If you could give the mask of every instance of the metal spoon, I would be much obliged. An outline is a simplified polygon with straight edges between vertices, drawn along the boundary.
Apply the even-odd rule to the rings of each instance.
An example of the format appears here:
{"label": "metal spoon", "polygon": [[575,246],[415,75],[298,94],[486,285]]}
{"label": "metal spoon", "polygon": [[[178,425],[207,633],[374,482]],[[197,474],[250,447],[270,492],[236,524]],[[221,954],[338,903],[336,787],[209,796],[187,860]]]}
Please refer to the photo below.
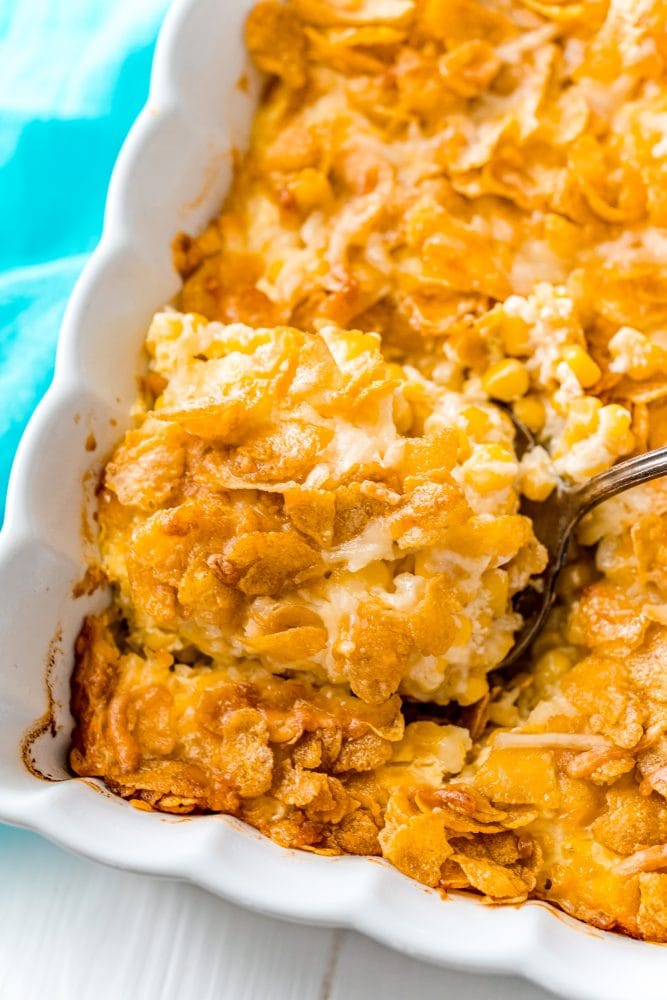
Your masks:
{"label": "metal spoon", "polygon": [[[561,483],[544,502],[536,502],[522,499],[521,512],[531,519],[535,535],[548,551],[548,565],[536,582],[516,595],[514,603],[515,609],[524,616],[524,624],[517,636],[513,647],[499,666],[500,669],[512,665],[527,649],[542,629],[556,596],[555,587],[558,575],[566,561],[574,529],[583,516],[602,502],[635,486],[667,475],[667,445],[623,461],[582,484],[572,486]],[[533,436],[507,409],[517,429],[517,452],[521,454],[527,443],[534,444]]]}

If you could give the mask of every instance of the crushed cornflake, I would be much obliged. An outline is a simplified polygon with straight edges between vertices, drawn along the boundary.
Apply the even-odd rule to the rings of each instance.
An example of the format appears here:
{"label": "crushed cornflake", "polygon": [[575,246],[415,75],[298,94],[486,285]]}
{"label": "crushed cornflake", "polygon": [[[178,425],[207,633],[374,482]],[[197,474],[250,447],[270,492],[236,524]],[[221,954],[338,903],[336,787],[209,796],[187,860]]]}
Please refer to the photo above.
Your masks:
{"label": "crushed cornflake", "polygon": [[[74,773],[100,777],[139,810],[187,814],[212,811],[237,815],[281,844],[324,854],[382,855],[408,875],[441,890],[471,890],[492,904],[544,898],[595,926],[667,942],[667,488],[663,480],[641,486],[594,509],[581,524],[550,620],[518,674],[497,672],[523,622],[512,599],[543,570],[546,557],[520,504],[544,502],[559,482],[582,483],[627,455],[667,444],[667,24],[662,0],[591,0],[587,3],[521,0],[264,0],[246,20],[246,47],[265,80],[250,143],[221,212],[199,235],[176,237],[173,256],[184,283],[173,304],[155,316],[146,337],[148,367],[130,429],[107,462],[99,493],[100,559],[115,594],[110,609],[87,620],[77,641],[71,700],[76,723],[69,760]],[[518,454],[512,417],[532,434],[534,447]]]}

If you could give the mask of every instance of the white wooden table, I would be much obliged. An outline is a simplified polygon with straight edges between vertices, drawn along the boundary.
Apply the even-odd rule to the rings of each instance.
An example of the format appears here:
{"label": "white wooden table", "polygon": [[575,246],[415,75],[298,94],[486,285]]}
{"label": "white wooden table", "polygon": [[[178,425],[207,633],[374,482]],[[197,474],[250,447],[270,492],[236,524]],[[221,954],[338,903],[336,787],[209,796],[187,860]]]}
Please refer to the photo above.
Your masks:
{"label": "white wooden table", "polygon": [[483,977],[444,971],[398,955],[355,933],[295,926],[246,912],[192,886],[108,869],[69,854],[33,834],[0,826],[0,1000],[333,1000],[404,1000],[549,1000],[551,995],[517,979]]}

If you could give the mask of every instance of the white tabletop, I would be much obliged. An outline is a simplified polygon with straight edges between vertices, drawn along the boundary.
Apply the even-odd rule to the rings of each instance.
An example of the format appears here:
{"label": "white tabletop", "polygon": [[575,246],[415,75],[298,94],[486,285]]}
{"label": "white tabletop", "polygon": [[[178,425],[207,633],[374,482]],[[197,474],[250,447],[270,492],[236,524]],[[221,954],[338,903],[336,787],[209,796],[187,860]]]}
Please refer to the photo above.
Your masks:
{"label": "white tabletop", "polygon": [[246,912],[190,885],[112,870],[74,856],[32,834],[0,826],[0,997],[4,1000],[270,1000],[399,1000],[407,997],[422,1000],[549,1000],[551,995],[517,979],[476,976],[441,970],[401,956],[355,933],[292,925]]}

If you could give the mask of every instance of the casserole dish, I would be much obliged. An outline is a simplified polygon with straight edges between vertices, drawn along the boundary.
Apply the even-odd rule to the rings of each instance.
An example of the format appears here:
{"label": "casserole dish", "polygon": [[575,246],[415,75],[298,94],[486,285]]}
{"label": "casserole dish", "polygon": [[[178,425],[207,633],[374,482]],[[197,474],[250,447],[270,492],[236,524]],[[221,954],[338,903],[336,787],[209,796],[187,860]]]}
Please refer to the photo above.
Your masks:
{"label": "casserole dish", "polygon": [[97,860],[137,871],[187,879],[242,904],[294,920],[350,926],[417,957],[479,971],[518,972],[570,997],[661,997],[665,950],[589,929],[539,903],[497,910],[454,895],[443,902],[438,893],[415,884],[375,859],[318,857],[282,849],[230,817],[175,818],[139,813],[91,781],[70,780],[63,766],[71,725],[67,709],[71,650],[83,616],[104,606],[106,595],[82,582],[92,531],[81,515],[81,482],[92,494],[102,462],[122,428],[136,392],[144,330],[154,309],[172,297],[179,286],[168,251],[174,232],[199,230],[218,207],[230,178],[233,149],[243,144],[254,101],[254,90],[236,85],[246,70],[241,39],[243,19],[252,4],[243,0],[220,7],[211,0],[183,0],[171,10],[158,44],[150,98],[120,157],[110,188],[103,240],[76,289],[65,318],[54,384],[26,431],[12,475],[0,562],[1,616],[6,652],[0,700],[0,818],[34,829]]}

